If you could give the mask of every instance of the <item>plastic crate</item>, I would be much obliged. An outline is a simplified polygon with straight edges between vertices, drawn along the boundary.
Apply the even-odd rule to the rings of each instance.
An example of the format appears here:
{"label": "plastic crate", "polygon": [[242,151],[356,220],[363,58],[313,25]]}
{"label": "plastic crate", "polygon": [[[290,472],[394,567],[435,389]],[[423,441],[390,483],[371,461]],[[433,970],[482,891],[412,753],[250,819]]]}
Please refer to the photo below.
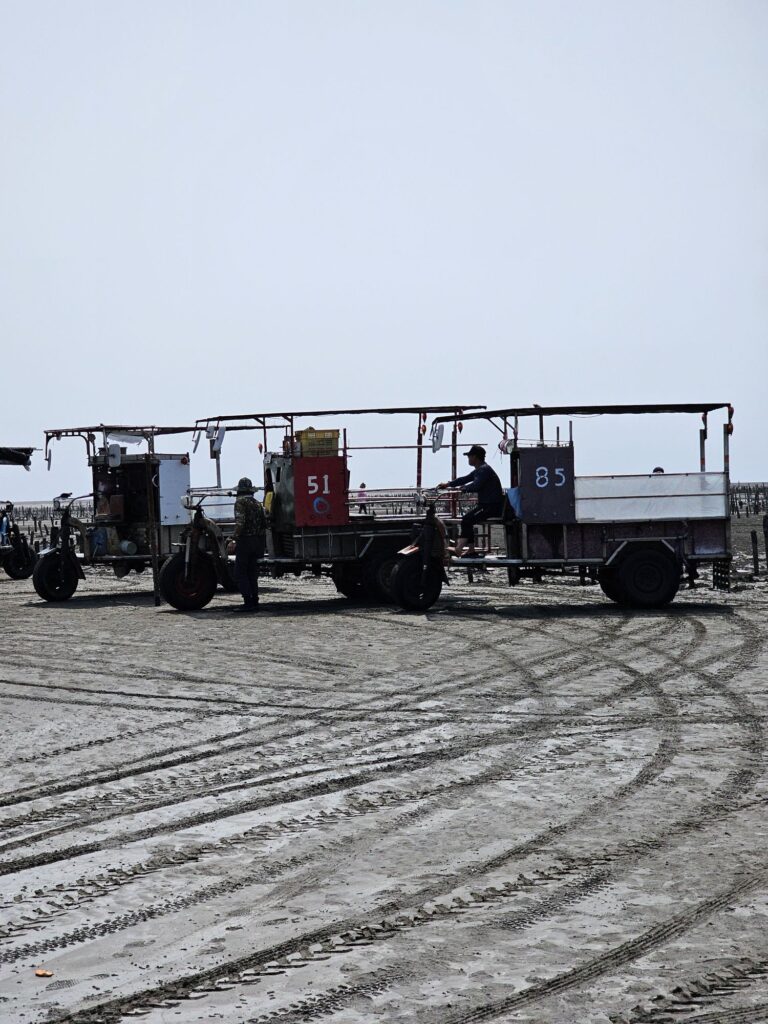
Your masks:
{"label": "plastic crate", "polygon": [[317,430],[310,428],[296,432],[296,437],[299,447],[300,454],[304,456],[333,456],[338,455],[340,430]]}

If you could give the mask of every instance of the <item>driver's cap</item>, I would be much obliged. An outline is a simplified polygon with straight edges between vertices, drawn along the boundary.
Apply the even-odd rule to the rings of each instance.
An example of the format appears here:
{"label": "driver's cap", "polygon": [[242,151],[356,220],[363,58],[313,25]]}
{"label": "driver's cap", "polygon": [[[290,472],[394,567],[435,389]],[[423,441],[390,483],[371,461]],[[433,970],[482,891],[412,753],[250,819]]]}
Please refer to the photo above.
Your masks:
{"label": "driver's cap", "polygon": [[481,446],[477,445],[473,445],[468,451],[463,454],[467,457],[474,455],[480,457],[483,461],[486,457],[486,450]]}

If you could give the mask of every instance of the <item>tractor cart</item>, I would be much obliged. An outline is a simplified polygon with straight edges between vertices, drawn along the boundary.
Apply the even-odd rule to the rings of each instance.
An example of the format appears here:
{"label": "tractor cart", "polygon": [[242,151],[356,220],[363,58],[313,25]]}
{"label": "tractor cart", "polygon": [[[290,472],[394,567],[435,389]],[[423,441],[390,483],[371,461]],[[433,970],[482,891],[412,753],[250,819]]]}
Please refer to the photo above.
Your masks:
{"label": "tractor cart", "polygon": [[[729,439],[732,433],[733,407],[727,403],[702,404],[530,407],[468,413],[463,420],[484,419],[500,433],[499,449],[508,459],[508,486],[501,516],[484,526],[503,531],[504,553],[483,557],[450,559],[451,567],[506,566],[511,586],[527,575],[538,579],[545,573],[569,574],[597,581],[608,599],[631,608],[659,608],[673,600],[684,578],[692,587],[703,565],[712,566],[712,586],[728,590],[730,565]],[[575,475],[573,420],[568,423],[568,437],[562,439],[559,425],[554,436],[545,437],[545,425],[558,417],[583,417],[651,414],[695,414],[700,416],[698,472],[665,472],[662,466],[647,474]],[[723,410],[723,469],[708,470],[705,462],[709,414]],[[437,598],[427,576],[415,564],[411,574],[414,585],[408,606],[429,607]],[[444,429],[455,421],[450,417],[438,416],[432,426],[433,449],[439,450]],[[520,432],[520,422],[533,420],[538,438],[523,442]]]}
{"label": "tractor cart", "polygon": [[[257,431],[263,464],[263,498],[268,520],[267,549],[262,567],[273,576],[329,572],[339,592],[351,601],[397,602],[407,604],[412,589],[410,564],[397,573],[399,551],[412,542],[415,520],[425,510],[422,470],[428,415],[449,414],[454,425],[451,443],[452,469],[456,472],[458,439],[463,412],[483,406],[408,407],[404,408],[333,410],[219,416],[198,420],[196,444],[205,436],[216,458],[228,431]],[[210,533],[210,518],[203,514],[205,495],[201,495],[177,553],[167,560],[159,576],[161,598],[179,610],[196,610],[210,603],[228,557]],[[349,459],[357,452],[390,451],[408,449],[416,455],[416,486],[361,490],[350,486]],[[316,429],[310,424],[330,417],[338,422],[359,416],[409,416],[416,420],[413,444],[349,445],[346,429]],[[444,580],[441,540],[444,533],[438,529],[428,546],[433,555],[426,570],[430,594],[438,597]],[[456,497],[443,499],[446,513],[456,512]],[[430,529],[429,525],[418,525],[417,532]]]}
{"label": "tractor cart", "polygon": [[[32,574],[37,556],[34,549],[14,519],[14,503],[8,500],[0,501],[0,566],[11,579],[16,580],[26,579]],[[33,448],[0,447],[0,465],[22,466],[29,470]]]}
{"label": "tractor cart", "polygon": [[[46,431],[46,458],[50,469],[52,441],[68,437],[78,437],[84,440],[92,479],[92,492],[76,497],[65,493],[54,499],[54,506],[61,515],[56,542],[41,553],[33,574],[33,582],[38,595],[47,601],[62,601],[72,597],[87,566],[108,566],[119,579],[131,572],[139,573],[152,569],[156,603],[159,603],[158,577],[162,565],[174,552],[189,521],[186,504],[190,483],[189,453],[163,454],[155,450],[155,438],[193,432],[189,427],[101,426]],[[93,503],[93,515],[87,522],[72,516],[73,503],[89,498]],[[224,550],[226,540],[219,524],[210,523],[209,537]],[[222,586],[232,587],[225,557],[220,563]],[[145,451],[129,455],[129,447],[145,445]]]}

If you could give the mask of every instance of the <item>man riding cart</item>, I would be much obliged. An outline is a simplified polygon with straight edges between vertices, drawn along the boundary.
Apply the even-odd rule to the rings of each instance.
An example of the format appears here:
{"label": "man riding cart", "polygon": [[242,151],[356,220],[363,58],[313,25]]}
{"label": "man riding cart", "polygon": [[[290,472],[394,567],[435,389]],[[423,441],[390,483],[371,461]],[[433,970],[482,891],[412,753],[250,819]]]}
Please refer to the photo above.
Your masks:
{"label": "man riding cart", "polygon": [[495,472],[486,462],[486,451],[482,446],[474,445],[465,454],[469,461],[471,472],[452,481],[439,484],[438,491],[459,487],[464,494],[475,494],[478,502],[462,516],[460,529],[454,552],[457,557],[464,555],[471,557],[475,557],[474,532],[475,526],[490,519],[501,515],[504,498],[504,494],[501,482]]}

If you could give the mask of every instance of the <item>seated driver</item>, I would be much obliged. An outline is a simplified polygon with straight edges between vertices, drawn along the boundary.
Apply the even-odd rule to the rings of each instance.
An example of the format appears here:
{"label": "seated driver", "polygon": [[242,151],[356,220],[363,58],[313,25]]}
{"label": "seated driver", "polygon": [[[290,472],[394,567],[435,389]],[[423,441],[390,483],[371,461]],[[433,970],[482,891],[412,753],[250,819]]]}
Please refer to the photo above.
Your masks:
{"label": "seated driver", "polygon": [[462,518],[460,530],[454,553],[458,557],[477,557],[474,542],[474,526],[478,523],[501,515],[504,495],[501,482],[497,474],[486,462],[486,450],[478,445],[473,445],[465,454],[472,468],[471,472],[452,481],[440,483],[438,489],[460,487],[463,493],[477,493],[477,505],[467,512]]}

